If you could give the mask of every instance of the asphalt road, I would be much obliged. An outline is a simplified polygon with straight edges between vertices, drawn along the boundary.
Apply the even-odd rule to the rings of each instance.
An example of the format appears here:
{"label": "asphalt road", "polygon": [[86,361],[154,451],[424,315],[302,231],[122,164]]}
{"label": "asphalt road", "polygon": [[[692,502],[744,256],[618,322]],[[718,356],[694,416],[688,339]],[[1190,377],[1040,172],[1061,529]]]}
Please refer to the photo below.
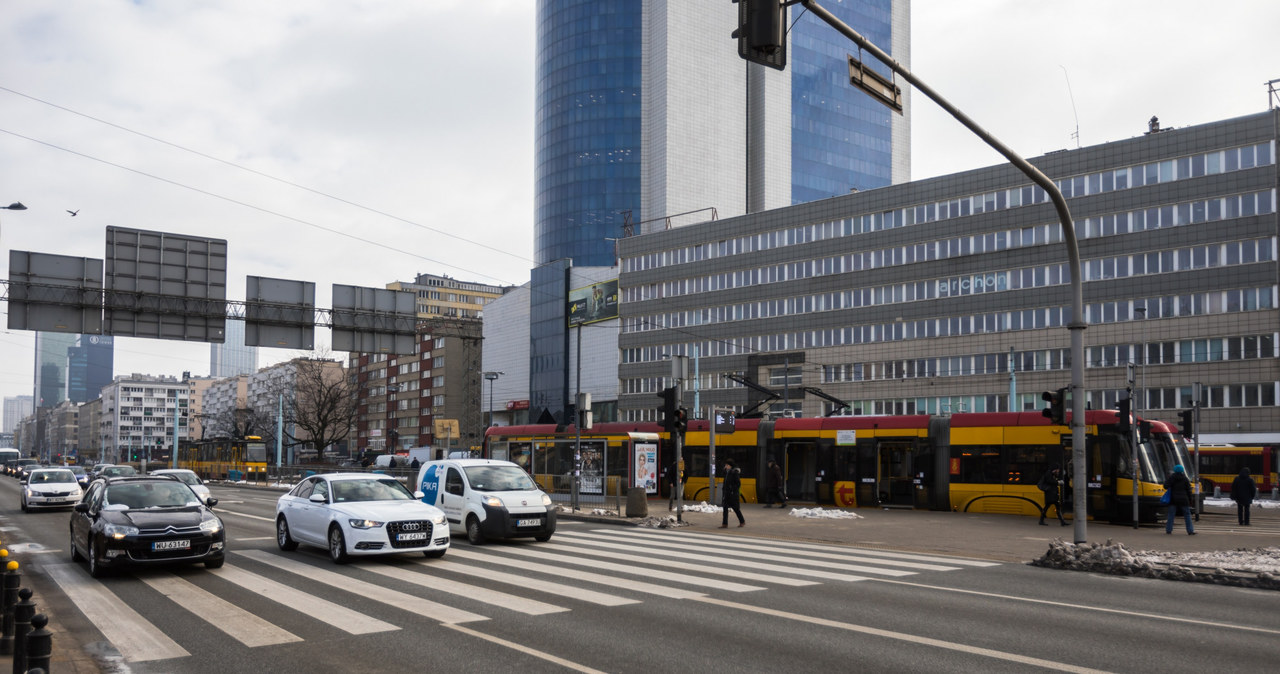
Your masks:
{"label": "asphalt road", "polygon": [[294,672],[551,671],[661,672],[898,671],[1272,671],[1280,656],[1280,593],[1047,570],[1012,561],[928,554],[925,540],[900,553],[884,542],[868,547],[781,536],[744,536],[765,523],[758,511],[745,529],[721,532],[705,524],[673,531],[566,521],[549,546],[523,541],[473,547],[458,537],[442,561],[403,556],[336,566],[317,548],[282,554],[274,544],[272,518],[276,493],[250,489],[213,487],[228,530],[231,553],[223,570],[209,571],[200,566],[118,573],[99,581],[68,559],[66,511],[21,514],[15,480],[0,477],[0,534],[55,626],[55,670],[160,673],[264,671]]}

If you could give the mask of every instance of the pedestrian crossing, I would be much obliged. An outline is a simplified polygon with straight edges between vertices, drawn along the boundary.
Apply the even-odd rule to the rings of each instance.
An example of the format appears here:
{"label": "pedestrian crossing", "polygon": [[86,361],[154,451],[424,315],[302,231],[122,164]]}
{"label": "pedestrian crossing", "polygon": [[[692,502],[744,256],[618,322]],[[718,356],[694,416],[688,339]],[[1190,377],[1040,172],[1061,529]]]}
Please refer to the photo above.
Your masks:
{"label": "pedestrian crossing", "polygon": [[[168,621],[157,625],[147,616],[167,614],[178,608],[249,649],[325,639],[334,629],[353,635],[391,632],[426,622],[455,627],[514,615],[541,616],[571,612],[582,604],[619,608],[648,601],[766,592],[774,590],[994,566],[993,562],[806,543],[747,539],[709,534],[564,523],[550,543],[516,541],[475,547],[457,540],[444,559],[432,560],[407,556],[355,561],[345,566],[333,566],[325,555],[238,547],[234,539],[225,565],[220,569],[184,568],[139,570],[93,580],[82,565],[68,562],[44,564],[49,576],[127,662],[148,662],[188,656],[190,630],[167,634]],[[157,600],[172,604],[157,611]],[[281,625],[261,616],[276,616]]]}

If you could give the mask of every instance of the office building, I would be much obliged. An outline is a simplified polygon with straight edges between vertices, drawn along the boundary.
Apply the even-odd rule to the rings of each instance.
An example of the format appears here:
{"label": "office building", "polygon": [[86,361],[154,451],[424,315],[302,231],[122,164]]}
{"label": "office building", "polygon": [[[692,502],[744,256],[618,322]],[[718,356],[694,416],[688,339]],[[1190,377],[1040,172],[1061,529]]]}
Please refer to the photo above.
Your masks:
{"label": "office building", "polygon": [[12,396],[4,398],[3,421],[3,432],[12,433],[16,431],[20,422],[26,417],[33,413],[32,396]]}
{"label": "office building", "polygon": [[70,401],[81,404],[97,399],[101,396],[101,388],[112,382],[114,365],[114,337],[103,335],[78,335],[74,346],[69,347],[67,351],[68,370],[67,385],[67,396]]}
{"label": "office building", "polygon": [[34,388],[35,404],[36,408],[53,407],[67,399],[68,350],[76,345],[79,336],[74,334],[47,332],[36,332],[34,343],[35,355]]}
{"label": "office building", "polygon": [[224,340],[222,344],[211,344],[210,376],[216,378],[233,377],[237,375],[255,373],[258,368],[258,347],[245,346],[245,323],[240,320],[226,320]]}
{"label": "office building", "polygon": [[[696,357],[700,376],[687,385],[699,389],[703,409],[711,405],[818,416],[844,408],[855,415],[1037,410],[1042,392],[1069,385],[1071,297],[1064,232],[1047,194],[1011,165],[1001,165],[722,220],[629,237],[621,241],[620,406],[624,420],[655,419],[656,396],[670,372],[667,355]],[[1202,125],[1168,130],[1135,118],[1135,137],[1086,148],[1054,153],[1031,160],[1065,193],[1079,242],[1084,293],[1087,407],[1111,409],[1126,392],[1131,364],[1136,412],[1174,422],[1199,390],[1201,442],[1278,442],[1277,401],[1280,397],[1276,150],[1280,110]],[[770,390],[775,400],[724,375],[735,375]]]}

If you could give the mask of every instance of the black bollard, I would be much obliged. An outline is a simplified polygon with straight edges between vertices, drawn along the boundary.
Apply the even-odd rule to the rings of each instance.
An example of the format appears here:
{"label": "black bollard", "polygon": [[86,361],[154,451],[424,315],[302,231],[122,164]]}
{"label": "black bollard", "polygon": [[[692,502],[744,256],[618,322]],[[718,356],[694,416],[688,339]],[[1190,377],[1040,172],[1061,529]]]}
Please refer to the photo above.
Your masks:
{"label": "black bollard", "polygon": [[31,625],[34,629],[27,637],[26,646],[27,664],[32,670],[39,670],[49,674],[52,648],[52,633],[46,629],[48,619],[45,614],[36,614],[31,621]]}
{"label": "black bollard", "polygon": [[32,629],[31,621],[35,613],[35,603],[31,601],[32,591],[28,588],[22,588],[19,592],[19,600],[13,609],[13,651],[12,670],[13,674],[24,674],[27,669],[26,638]]}
{"label": "black bollard", "polygon": [[13,654],[13,607],[17,603],[18,591],[21,579],[17,569],[17,563],[13,562],[10,567],[0,578],[0,601],[3,607],[2,634],[0,634],[0,654]]}

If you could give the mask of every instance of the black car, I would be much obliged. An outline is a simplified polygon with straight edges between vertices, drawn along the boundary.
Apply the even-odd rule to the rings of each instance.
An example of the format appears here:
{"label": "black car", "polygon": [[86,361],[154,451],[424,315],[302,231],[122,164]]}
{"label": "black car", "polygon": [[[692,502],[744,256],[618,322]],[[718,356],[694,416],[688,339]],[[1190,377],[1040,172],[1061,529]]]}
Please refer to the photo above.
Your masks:
{"label": "black car", "polygon": [[202,504],[188,486],[171,476],[106,478],[93,481],[83,499],[74,508],[70,524],[70,548],[73,562],[87,557],[90,575],[101,578],[108,568],[135,565],[202,563],[208,568],[221,568],[225,558],[225,527],[209,506],[216,505],[216,498]]}

